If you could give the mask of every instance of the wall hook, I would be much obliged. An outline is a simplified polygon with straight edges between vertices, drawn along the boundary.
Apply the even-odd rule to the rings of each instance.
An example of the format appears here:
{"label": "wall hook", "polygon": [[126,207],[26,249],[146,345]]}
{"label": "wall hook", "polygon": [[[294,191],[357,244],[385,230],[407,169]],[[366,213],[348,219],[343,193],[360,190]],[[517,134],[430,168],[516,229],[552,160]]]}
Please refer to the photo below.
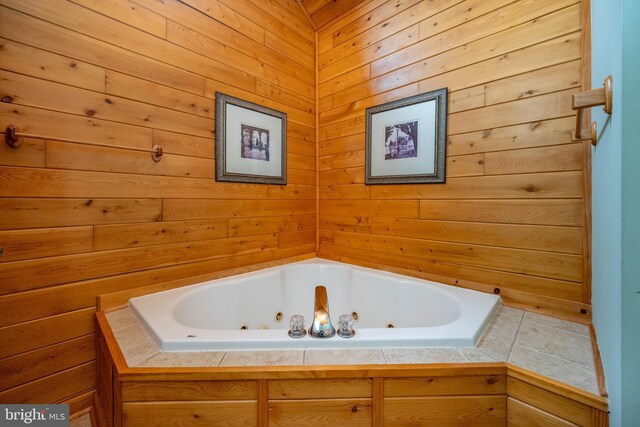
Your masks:
{"label": "wall hook", "polygon": [[605,112],[610,115],[612,112],[612,103],[613,79],[610,75],[604,80],[602,88],[595,89],[572,95],[572,109],[577,111],[575,132],[572,136],[572,141],[590,140],[594,147],[597,143],[597,126],[595,122],[591,122],[589,130],[582,130],[582,121],[583,109],[592,107],[602,105]]}

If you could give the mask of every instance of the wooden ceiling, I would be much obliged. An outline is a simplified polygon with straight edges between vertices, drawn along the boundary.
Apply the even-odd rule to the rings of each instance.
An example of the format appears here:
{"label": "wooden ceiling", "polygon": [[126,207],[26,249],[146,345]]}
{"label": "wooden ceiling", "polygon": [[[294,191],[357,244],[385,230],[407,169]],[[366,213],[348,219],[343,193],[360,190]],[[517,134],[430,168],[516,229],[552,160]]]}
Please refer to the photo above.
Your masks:
{"label": "wooden ceiling", "polygon": [[297,0],[312,23],[315,29],[319,29],[320,28],[349,11],[354,7],[367,0]]}

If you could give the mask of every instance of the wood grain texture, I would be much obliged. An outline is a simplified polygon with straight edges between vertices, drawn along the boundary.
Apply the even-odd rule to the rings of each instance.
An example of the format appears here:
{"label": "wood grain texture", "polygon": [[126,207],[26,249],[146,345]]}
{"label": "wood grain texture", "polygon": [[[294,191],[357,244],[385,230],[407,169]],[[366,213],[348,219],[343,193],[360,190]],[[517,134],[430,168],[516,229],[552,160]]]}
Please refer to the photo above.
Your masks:
{"label": "wood grain texture", "polygon": [[352,426],[370,426],[372,422],[372,399],[308,399],[306,400],[278,400],[269,402],[269,426],[298,426],[306,424],[311,425]]}
{"label": "wood grain texture", "polygon": [[493,426],[505,424],[507,413],[506,396],[483,396],[436,397],[385,398],[384,411],[384,425],[437,425],[460,426],[468,425],[481,426]]}
{"label": "wood grain texture", "polygon": [[152,382],[127,382],[122,385],[122,398],[124,402],[149,401],[227,400],[253,400],[257,399],[257,386],[255,381],[233,381],[223,382],[217,381],[215,382],[196,382],[192,383],[180,382],[164,382],[160,384]]}
{"label": "wood grain texture", "polygon": [[[589,45],[581,36],[585,13],[579,1],[486,1],[400,2],[379,0],[355,10],[319,31],[318,115],[319,119],[319,254],[334,259],[362,261],[383,269],[401,268],[481,290],[485,284],[501,282],[501,295],[519,305],[575,318],[575,308],[589,302],[584,297],[589,281],[585,243],[590,232],[584,221],[588,207],[583,146],[571,142],[570,132],[572,127],[571,95],[583,88],[582,62]],[[447,184],[364,186],[364,117],[368,107],[443,87],[449,88]],[[522,280],[504,281],[505,273],[518,275]],[[543,284],[539,279],[559,280],[565,284]],[[410,208],[418,203],[418,218]]]}
{"label": "wood grain texture", "polygon": [[[29,138],[19,150],[0,146],[1,187],[5,190],[0,199],[0,246],[5,254],[0,259],[0,355],[4,379],[1,401],[24,401],[30,392],[42,402],[61,401],[95,387],[95,380],[83,373],[96,357],[86,346],[94,330],[93,317],[96,296],[234,269],[314,254],[315,228],[315,33],[295,2],[280,0],[272,2],[116,0],[105,2],[96,0],[8,1],[0,5],[0,20],[15,23],[14,29],[0,28],[0,116],[4,126],[14,122],[23,132],[149,150],[154,143],[164,147],[163,160],[155,164],[147,154],[124,149],[88,146]],[[215,90],[288,113],[289,186],[215,183]],[[202,209],[200,213],[178,209],[184,196],[197,199],[188,208]],[[64,387],[54,387],[55,381],[65,381],[76,371],[79,377]]]}
{"label": "wood grain texture", "polygon": [[512,398],[508,398],[507,404],[508,408],[508,413],[507,426],[530,426],[535,425],[555,427],[563,427],[576,426],[576,424],[570,422],[522,402]]}
{"label": "wood grain texture", "polygon": [[[122,406],[122,426],[157,425],[180,425],[203,426],[221,425],[250,426],[257,425],[257,405],[255,401],[232,401],[228,402],[174,402],[170,403],[142,402],[125,402]],[[172,420],[168,424],[167,420]]]}
{"label": "wood grain texture", "polygon": [[300,0],[300,5],[306,12],[315,28],[319,28],[325,26],[334,20],[339,18],[344,14],[348,12],[355,7],[366,0],[343,0],[339,1],[333,0]]}
{"label": "wood grain texture", "polygon": [[328,379],[326,380],[274,380],[269,382],[269,392],[268,399],[273,400],[302,399],[344,398],[350,397],[367,398],[372,397],[372,387],[373,381],[369,379],[355,379],[351,380],[343,379]]}

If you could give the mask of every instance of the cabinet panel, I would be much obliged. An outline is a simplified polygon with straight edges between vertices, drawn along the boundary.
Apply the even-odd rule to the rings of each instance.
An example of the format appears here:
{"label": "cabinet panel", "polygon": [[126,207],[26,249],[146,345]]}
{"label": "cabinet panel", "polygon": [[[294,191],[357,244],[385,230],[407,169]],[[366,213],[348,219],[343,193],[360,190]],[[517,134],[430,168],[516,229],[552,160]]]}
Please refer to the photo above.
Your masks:
{"label": "cabinet panel", "polygon": [[372,379],[328,379],[324,380],[274,380],[269,382],[269,400],[288,399],[305,399],[338,398],[351,398],[372,397]]}
{"label": "cabinet panel", "polygon": [[502,375],[490,375],[488,376],[437,377],[411,378],[398,378],[386,379],[384,383],[384,395],[387,397],[404,397],[425,396],[448,395],[491,394],[506,394],[506,376]]}
{"label": "cabinet panel", "polygon": [[175,381],[153,382],[144,381],[140,382],[124,382],[122,388],[123,401],[164,401],[169,400],[173,401],[192,400],[252,400],[257,399],[257,388],[256,381]]}
{"label": "cabinet panel", "polygon": [[302,400],[270,401],[269,406],[269,426],[287,426],[298,427],[302,425],[344,427],[372,426],[372,399],[338,399],[322,400]]}
{"label": "cabinet panel", "polygon": [[441,426],[494,426],[506,425],[506,396],[470,396],[448,397],[400,398],[384,398],[383,425],[392,425],[413,426],[418,425]]}
{"label": "cabinet panel", "polygon": [[507,406],[508,410],[508,420],[507,425],[510,427],[532,426],[549,427],[557,427],[576,426],[576,424],[570,422],[522,402],[512,398],[508,398],[508,402]]}
{"label": "cabinet panel", "polygon": [[257,403],[253,401],[230,401],[228,402],[160,402],[124,403],[122,418],[124,427],[138,426],[165,426],[169,427],[185,425],[194,426],[257,426]]}

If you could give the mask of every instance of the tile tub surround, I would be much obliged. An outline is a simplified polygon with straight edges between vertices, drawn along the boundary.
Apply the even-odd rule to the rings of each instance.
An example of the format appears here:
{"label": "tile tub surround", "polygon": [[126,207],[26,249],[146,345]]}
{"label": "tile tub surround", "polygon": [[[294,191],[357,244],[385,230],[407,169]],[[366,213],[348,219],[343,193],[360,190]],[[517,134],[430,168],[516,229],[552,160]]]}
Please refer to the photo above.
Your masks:
{"label": "tile tub surround", "polygon": [[287,350],[176,352],[162,352],[140,324],[134,314],[127,308],[106,312],[106,317],[129,367],[196,367],[336,365],[382,364],[418,364],[507,362],[597,395],[598,389],[589,328],[584,325],[509,307],[501,306],[492,319],[476,348],[441,348],[327,349]]}

